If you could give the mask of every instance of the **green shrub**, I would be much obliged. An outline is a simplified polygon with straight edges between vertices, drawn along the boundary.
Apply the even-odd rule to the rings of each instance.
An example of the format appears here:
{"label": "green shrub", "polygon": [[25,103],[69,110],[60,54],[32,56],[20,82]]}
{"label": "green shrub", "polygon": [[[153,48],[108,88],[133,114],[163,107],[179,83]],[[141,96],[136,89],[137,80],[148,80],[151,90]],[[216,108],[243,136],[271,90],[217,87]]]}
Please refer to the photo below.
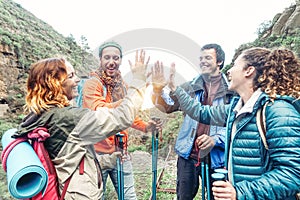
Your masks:
{"label": "green shrub", "polygon": [[3,44],[10,45],[12,44],[12,40],[10,39],[11,38],[5,35],[3,35],[1,39],[1,43]]}

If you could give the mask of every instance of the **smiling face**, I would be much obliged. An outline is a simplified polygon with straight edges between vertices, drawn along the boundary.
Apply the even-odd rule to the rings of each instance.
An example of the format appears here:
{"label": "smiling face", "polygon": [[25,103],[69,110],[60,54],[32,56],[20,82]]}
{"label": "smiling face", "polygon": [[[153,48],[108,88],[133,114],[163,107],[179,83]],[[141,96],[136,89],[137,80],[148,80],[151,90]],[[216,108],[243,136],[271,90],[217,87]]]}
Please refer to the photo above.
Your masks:
{"label": "smiling face", "polygon": [[100,58],[100,65],[107,75],[111,77],[115,77],[117,75],[119,68],[119,67],[121,64],[122,59],[121,58],[121,53],[119,49],[118,48],[109,46],[102,50],[102,55]]}
{"label": "smiling face", "polygon": [[215,76],[218,75],[220,72],[220,64],[222,63],[217,63],[217,57],[215,49],[205,49],[200,52],[200,58],[199,56],[200,62],[200,64],[199,64],[202,76],[203,75]]}
{"label": "smiling face", "polygon": [[73,99],[77,96],[79,95],[78,92],[77,86],[80,80],[76,74],[75,73],[74,67],[68,62],[66,60],[66,66],[67,76],[65,80],[63,81],[62,85],[64,94],[67,96],[68,100],[72,100]]}
{"label": "smiling face", "polygon": [[246,84],[247,70],[247,66],[246,68],[247,63],[243,57],[243,54],[241,54],[235,61],[233,67],[229,69],[227,73],[228,77],[229,85],[228,89],[231,90],[238,92],[241,87],[242,89],[244,84],[245,85]]}

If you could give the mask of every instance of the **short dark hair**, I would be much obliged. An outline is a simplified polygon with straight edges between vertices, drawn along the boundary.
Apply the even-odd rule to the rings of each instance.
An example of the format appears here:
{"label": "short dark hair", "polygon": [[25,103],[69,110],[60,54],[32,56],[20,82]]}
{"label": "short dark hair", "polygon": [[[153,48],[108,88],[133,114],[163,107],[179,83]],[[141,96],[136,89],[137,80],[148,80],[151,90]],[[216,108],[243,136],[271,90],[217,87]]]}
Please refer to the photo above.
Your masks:
{"label": "short dark hair", "polygon": [[217,58],[217,62],[222,62],[221,66],[220,64],[220,69],[222,69],[224,65],[225,59],[225,53],[221,47],[220,45],[213,43],[209,44],[207,44],[202,47],[201,50],[201,51],[209,49],[215,49]]}
{"label": "short dark hair", "polygon": [[120,57],[122,58],[122,48],[117,42],[111,41],[109,42],[105,42],[99,46],[99,58],[101,58],[103,50],[108,47],[114,47],[118,49],[119,49],[120,53]]}

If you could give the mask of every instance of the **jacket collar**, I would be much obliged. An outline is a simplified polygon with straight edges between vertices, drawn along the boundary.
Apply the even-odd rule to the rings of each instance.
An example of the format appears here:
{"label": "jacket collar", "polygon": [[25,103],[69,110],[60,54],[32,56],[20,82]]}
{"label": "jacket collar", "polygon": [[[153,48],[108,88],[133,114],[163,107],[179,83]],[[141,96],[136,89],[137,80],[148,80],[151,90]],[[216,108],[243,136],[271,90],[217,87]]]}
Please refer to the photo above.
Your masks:
{"label": "jacket collar", "polygon": [[238,113],[237,114],[236,117],[244,113],[249,113],[253,112],[253,109],[255,104],[261,95],[262,93],[261,89],[259,87],[259,89],[255,91],[247,102],[243,105],[243,102],[241,98],[239,100],[234,108],[234,112]]}
{"label": "jacket collar", "polygon": [[[187,90],[191,93],[195,93],[201,91],[205,91],[204,88],[204,83],[203,76],[201,75],[199,75],[193,79],[188,85],[190,85],[190,88]],[[234,93],[235,92],[228,91],[228,83],[226,78],[224,74],[222,72],[221,74],[222,78],[221,79],[221,83],[216,93],[215,99],[218,98],[222,97],[229,93],[233,95]],[[186,85],[185,87],[187,87]]]}

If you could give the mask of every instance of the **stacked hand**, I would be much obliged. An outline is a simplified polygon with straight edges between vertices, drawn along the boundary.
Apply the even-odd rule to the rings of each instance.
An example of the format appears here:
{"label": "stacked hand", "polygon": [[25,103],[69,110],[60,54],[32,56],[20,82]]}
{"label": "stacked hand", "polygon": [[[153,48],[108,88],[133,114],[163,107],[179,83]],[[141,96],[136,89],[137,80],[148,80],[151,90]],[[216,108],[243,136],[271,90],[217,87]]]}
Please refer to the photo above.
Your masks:
{"label": "stacked hand", "polygon": [[133,77],[138,78],[144,80],[146,79],[146,74],[147,66],[149,62],[150,58],[150,56],[148,56],[148,58],[146,62],[145,61],[145,52],[142,48],[142,50],[140,50],[140,56],[138,51],[137,49],[135,58],[135,62],[134,66],[130,60],[129,59],[129,63],[133,76]]}
{"label": "stacked hand", "polygon": [[175,67],[175,63],[172,63],[171,65],[169,77],[169,78],[168,82],[165,78],[163,63],[158,61],[154,64],[154,65],[151,70],[152,72],[152,79],[153,91],[156,93],[160,93],[165,86],[168,85],[171,90],[174,91],[175,91],[176,87],[174,77],[175,79],[175,71],[176,73]]}

